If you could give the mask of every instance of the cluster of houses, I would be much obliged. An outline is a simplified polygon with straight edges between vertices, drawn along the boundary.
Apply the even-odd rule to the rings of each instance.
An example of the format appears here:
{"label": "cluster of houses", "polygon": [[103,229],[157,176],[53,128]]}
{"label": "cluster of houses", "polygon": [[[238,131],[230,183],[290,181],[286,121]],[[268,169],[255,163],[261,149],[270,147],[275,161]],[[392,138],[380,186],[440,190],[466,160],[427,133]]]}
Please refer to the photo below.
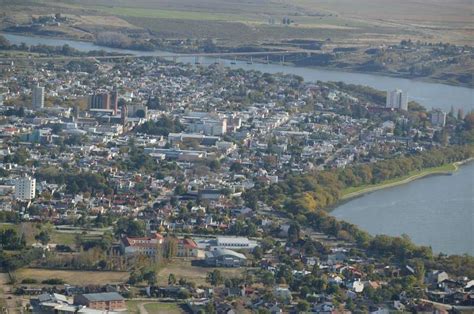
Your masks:
{"label": "cluster of houses", "polygon": [[61,294],[55,293],[43,293],[36,298],[32,298],[30,302],[32,313],[39,314],[54,314],[58,313],[65,314],[74,314],[78,313],[82,314],[123,313],[128,311],[125,303],[125,299],[118,292],[102,292],[98,293],[79,294],[71,298]]}
{"label": "cluster of houses", "polygon": [[[313,169],[342,168],[357,162],[371,163],[381,159],[374,151],[398,154],[432,145],[432,135],[445,125],[446,115],[435,110],[426,126],[411,127],[404,100],[402,108],[375,104],[323,83],[302,83],[297,77],[281,75],[269,77],[263,73],[216,68],[195,68],[190,65],[173,65],[154,60],[134,59],[125,63],[89,61],[83,63],[51,64],[38,62],[29,66],[34,75],[13,63],[2,69],[0,114],[3,118],[0,128],[0,211],[19,211],[22,221],[39,221],[70,226],[79,221],[93,222],[104,216],[132,217],[146,224],[147,236],[137,237],[124,234],[119,240],[120,251],[125,257],[142,255],[158,260],[171,234],[185,233],[193,236],[173,238],[174,258],[200,260],[204,266],[237,268],[249,265],[249,257],[261,243],[251,238],[264,234],[280,221],[273,208],[261,202],[254,206],[246,205],[242,195],[256,185],[270,185],[278,182],[286,173],[304,173]],[[305,278],[317,266],[328,278],[328,282],[344,287],[347,297],[356,299],[367,289],[379,289],[385,282],[370,280],[340,248],[333,247],[325,262],[289,247],[287,254],[305,264],[302,270],[294,270],[293,277]],[[73,300],[50,294],[42,296],[34,306],[60,312],[92,313],[96,310],[117,311],[124,305],[118,294],[80,294]],[[472,285],[469,281],[444,279],[439,273],[428,293],[434,301],[470,303]],[[100,192],[68,182],[53,182],[43,177],[57,170],[61,175],[92,173],[101,175],[107,188]],[[221,292],[224,296],[237,295],[248,298],[248,306],[255,309],[263,306],[275,313],[283,309],[279,304],[261,299],[258,288],[247,286]],[[281,303],[290,305],[295,294],[288,285],[273,284],[271,293]],[[314,295],[313,311],[332,312],[336,307],[332,295]],[[282,264],[272,252],[264,252],[260,267],[274,275]],[[210,298],[198,293],[188,306],[194,309],[204,307]],[[363,107],[366,112],[359,117],[346,111],[350,107]],[[160,287],[159,294],[177,293],[181,290]],[[32,94],[33,87],[38,89],[33,101],[41,106],[25,102]],[[280,232],[286,237],[290,226],[280,225]],[[403,303],[391,305],[401,311]],[[222,310],[232,311],[223,301]],[[133,155],[137,150],[142,153],[138,158]],[[385,273],[385,265],[376,270]],[[415,142],[415,135],[422,139]]]}

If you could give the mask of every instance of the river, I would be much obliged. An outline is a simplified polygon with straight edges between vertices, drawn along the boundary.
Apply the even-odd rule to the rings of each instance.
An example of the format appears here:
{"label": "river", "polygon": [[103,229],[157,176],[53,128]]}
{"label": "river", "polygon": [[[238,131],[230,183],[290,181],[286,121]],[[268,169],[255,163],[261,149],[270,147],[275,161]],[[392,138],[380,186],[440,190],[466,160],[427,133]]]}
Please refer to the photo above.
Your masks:
{"label": "river", "polygon": [[435,252],[441,252],[449,254],[462,254],[467,253],[474,256],[474,161],[460,167],[459,171],[449,176],[442,175],[432,176],[408,183],[408,184],[377,191],[349,201],[336,208],[331,214],[338,218],[355,224],[372,234],[386,234],[396,236],[407,234],[415,243],[431,246]]}
{"label": "river", "polygon": [[[465,112],[469,112],[474,109],[474,89],[420,81],[416,80],[391,77],[360,73],[353,73],[341,71],[299,67],[276,64],[269,64],[257,63],[249,64],[245,61],[237,61],[234,65],[228,60],[220,60],[224,65],[235,68],[242,68],[246,70],[256,70],[271,73],[278,73],[278,72],[298,75],[302,77],[307,81],[341,81],[346,83],[370,86],[376,89],[383,90],[392,90],[396,88],[400,88],[408,93],[409,100],[413,100],[418,102],[428,108],[440,108],[448,112],[452,106],[456,109],[462,108]],[[56,39],[0,33],[4,36],[13,44],[20,44],[23,42],[28,45],[33,45],[42,44],[54,46],[58,46],[66,44],[80,51],[101,50],[112,52],[145,56],[161,56],[170,53],[162,51],[138,51],[98,46],[90,42]],[[205,57],[200,59],[201,64],[210,64],[216,62],[216,58]],[[177,60],[184,62],[195,62],[195,57],[181,57]]]}
{"label": "river", "polygon": [[[409,184],[375,192],[350,201],[336,208],[332,214],[336,217],[358,225],[372,234],[409,235],[416,244],[431,245],[435,252],[442,252],[450,254],[460,254],[467,253],[474,256],[474,163],[470,163],[451,176],[434,176],[409,183]],[[239,60],[234,66],[228,60],[220,60],[227,66],[271,73],[279,72],[300,75],[307,81],[340,81],[353,84],[366,85],[381,90],[400,88],[408,92],[409,98],[418,102],[428,108],[441,108],[447,111],[453,106],[468,112],[474,109],[474,89],[425,82],[414,80],[375,75],[271,64],[248,63]],[[161,56],[169,53],[162,51],[144,52],[95,46],[93,43],[68,40],[64,40],[7,34],[3,34],[11,43],[33,45],[42,44],[55,46],[67,44],[81,51],[100,50],[146,56]],[[216,58],[203,58],[199,61],[204,64],[214,63]],[[194,62],[194,57],[182,57],[179,61]]]}

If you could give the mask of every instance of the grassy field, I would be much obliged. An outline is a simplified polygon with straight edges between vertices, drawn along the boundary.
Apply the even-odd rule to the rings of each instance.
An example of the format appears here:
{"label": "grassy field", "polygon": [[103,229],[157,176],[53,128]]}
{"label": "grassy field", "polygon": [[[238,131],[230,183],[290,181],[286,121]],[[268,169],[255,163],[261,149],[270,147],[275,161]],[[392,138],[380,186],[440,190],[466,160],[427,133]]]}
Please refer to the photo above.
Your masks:
{"label": "grassy field", "polygon": [[66,245],[68,245],[70,246],[75,244],[75,234],[71,233],[63,233],[56,231],[54,231],[51,235],[51,243]]}
{"label": "grassy field", "polygon": [[398,185],[407,183],[412,181],[429,175],[442,174],[448,174],[453,172],[457,170],[456,165],[452,164],[447,164],[442,166],[430,168],[419,171],[412,171],[407,175],[402,177],[384,181],[378,184],[366,185],[344,189],[342,192],[342,198],[343,200],[358,196],[366,193],[385,188],[392,187]]}
{"label": "grassy field", "polygon": [[183,311],[178,304],[174,303],[166,303],[160,302],[162,303],[149,303],[144,305],[145,309],[150,313],[177,314],[184,313]]}
{"label": "grassy field", "polygon": [[144,17],[164,19],[198,20],[213,21],[213,20],[226,21],[242,21],[242,18],[237,15],[233,15],[220,13],[204,12],[183,11],[173,10],[151,9],[140,8],[124,7],[113,7],[97,6],[93,8],[95,8],[109,14],[132,17]]}
{"label": "grassy field", "polygon": [[19,283],[26,278],[32,278],[36,279],[40,282],[46,279],[56,278],[63,279],[66,283],[74,285],[80,285],[93,284],[102,285],[106,283],[122,283],[128,280],[128,272],[104,272],[82,271],[54,270],[38,269],[26,268],[15,271],[15,275]]}
{"label": "grassy field", "polygon": [[[179,259],[176,259],[171,262],[165,267],[159,270],[157,277],[158,285],[167,285],[169,276],[172,272],[176,277],[178,279],[183,278],[187,280],[192,281],[196,283],[196,285],[210,285],[206,281],[207,273],[212,271],[214,268],[192,266],[190,261],[187,261]],[[223,276],[228,278],[233,277],[238,277],[245,273],[245,268],[219,268]]]}
{"label": "grassy field", "polygon": [[17,225],[10,223],[0,223],[0,230],[6,230],[13,229],[17,231],[20,231],[20,229],[19,225]]}
{"label": "grassy field", "polygon": [[179,314],[184,313],[179,304],[175,303],[155,302],[136,300],[127,300],[126,302],[127,308],[130,314],[140,314],[140,306],[143,306],[148,313],[167,314]]}
{"label": "grassy field", "polygon": [[[335,43],[344,44],[362,44],[398,42],[402,39],[408,39],[438,42],[443,41],[462,44],[473,44],[474,24],[472,17],[472,0],[405,0],[399,3],[388,0],[254,0],[250,1],[206,0],[31,0],[27,4],[12,0],[5,0],[5,11],[9,13],[4,21],[19,23],[26,22],[32,14],[49,14],[53,12],[61,12],[76,20],[75,25],[80,27],[66,27],[59,29],[69,36],[87,39],[96,32],[112,29],[136,31],[152,31],[155,36],[169,38],[217,38],[230,44],[266,43],[295,38],[322,40],[329,38]],[[282,27],[281,22],[284,17],[289,17],[294,23],[290,26]],[[272,19],[274,23],[268,23]]]}

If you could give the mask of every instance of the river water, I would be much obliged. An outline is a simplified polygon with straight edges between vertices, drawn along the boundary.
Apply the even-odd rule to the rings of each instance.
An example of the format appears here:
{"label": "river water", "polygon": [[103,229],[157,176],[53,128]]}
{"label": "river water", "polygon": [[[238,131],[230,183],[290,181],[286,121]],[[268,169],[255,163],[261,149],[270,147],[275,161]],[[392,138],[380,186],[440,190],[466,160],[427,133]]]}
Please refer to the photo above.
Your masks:
{"label": "river water", "polygon": [[[434,176],[415,181],[405,185],[378,191],[350,201],[337,208],[331,213],[336,217],[358,225],[372,234],[387,234],[397,236],[403,234],[409,235],[415,243],[431,246],[435,252],[441,252],[451,254],[474,254],[474,163],[470,163],[451,176]],[[244,61],[237,61],[235,65],[226,60],[219,60],[227,66],[271,73],[284,73],[300,75],[307,81],[340,81],[353,84],[366,85],[381,90],[391,90],[397,88],[407,91],[410,100],[414,100],[428,108],[440,108],[448,112],[453,105],[455,109],[462,108],[466,113],[474,109],[474,89],[425,82],[414,80],[375,75],[270,64],[248,63]],[[170,53],[161,51],[144,52],[95,46],[93,43],[68,40],[64,40],[7,34],[3,34],[11,43],[33,45],[42,44],[56,46],[66,44],[81,51],[100,50],[146,56],[162,56]],[[205,64],[214,63],[217,58],[201,58],[200,63]],[[182,57],[178,61],[187,62],[195,62],[194,57]]]}
{"label": "river water", "polygon": [[331,214],[338,218],[355,224],[372,234],[386,234],[396,236],[407,234],[415,243],[431,246],[435,252],[441,252],[449,254],[462,254],[467,253],[474,256],[474,161],[462,167],[452,175],[447,176],[443,175],[427,177],[410,183],[374,192],[352,200],[336,208]]}

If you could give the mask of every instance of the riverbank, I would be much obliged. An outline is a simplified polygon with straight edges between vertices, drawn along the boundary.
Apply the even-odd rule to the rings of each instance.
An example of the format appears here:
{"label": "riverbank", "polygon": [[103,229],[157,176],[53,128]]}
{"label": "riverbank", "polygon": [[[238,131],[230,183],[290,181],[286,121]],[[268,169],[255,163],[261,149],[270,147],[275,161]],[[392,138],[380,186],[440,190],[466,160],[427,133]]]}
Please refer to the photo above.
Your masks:
{"label": "riverbank", "polygon": [[[362,71],[349,67],[341,67],[330,65],[325,66],[305,65],[299,65],[291,61],[283,63],[275,62],[268,62],[257,57],[252,62],[264,64],[277,64],[290,66],[300,68],[305,68],[329,71],[337,71],[349,73],[375,75],[375,76],[397,78],[411,80],[428,83],[442,84],[450,86],[474,89],[472,84],[431,76],[416,76],[390,71]],[[90,43],[96,46],[98,50],[110,48],[115,49],[122,49],[137,52],[149,53],[158,52],[163,52],[189,54],[200,53],[195,51],[189,51],[181,49],[174,49],[171,47],[161,46],[154,49],[141,49],[132,45],[128,47],[121,47],[106,45],[101,45],[91,38],[90,39],[82,38],[77,38],[69,36],[50,36],[38,34],[30,32],[13,32],[5,30],[0,30],[0,35],[10,34],[20,36],[29,36],[48,39],[67,40]],[[226,60],[233,61],[233,58],[222,58]],[[232,49],[224,51],[226,53],[232,52]],[[245,58],[238,61],[246,62]]]}
{"label": "riverbank", "polygon": [[360,197],[364,195],[378,190],[385,189],[397,186],[406,184],[416,180],[435,175],[450,175],[457,171],[458,171],[460,165],[470,162],[474,160],[474,158],[469,158],[469,159],[462,161],[444,165],[442,166],[425,169],[419,171],[415,171],[405,176],[399,178],[388,180],[378,184],[368,185],[361,186],[348,188],[343,190],[340,198],[341,202],[346,202],[354,198]]}

